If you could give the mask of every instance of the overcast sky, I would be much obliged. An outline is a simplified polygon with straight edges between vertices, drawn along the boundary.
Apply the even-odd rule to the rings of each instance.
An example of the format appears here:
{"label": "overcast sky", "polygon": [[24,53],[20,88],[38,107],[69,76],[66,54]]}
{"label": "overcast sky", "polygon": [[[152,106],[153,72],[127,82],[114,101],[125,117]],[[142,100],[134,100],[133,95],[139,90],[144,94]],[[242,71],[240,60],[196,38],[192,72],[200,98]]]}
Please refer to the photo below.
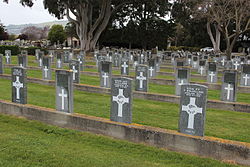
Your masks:
{"label": "overcast sky", "polygon": [[19,0],[8,0],[10,1],[9,4],[3,3],[3,0],[0,0],[0,22],[4,24],[6,26],[10,24],[23,24],[36,23],[40,23],[52,21],[58,20],[57,19],[49,14],[47,10],[45,10],[43,4],[43,0],[36,0],[33,7],[31,8],[27,7],[23,7],[19,2]]}

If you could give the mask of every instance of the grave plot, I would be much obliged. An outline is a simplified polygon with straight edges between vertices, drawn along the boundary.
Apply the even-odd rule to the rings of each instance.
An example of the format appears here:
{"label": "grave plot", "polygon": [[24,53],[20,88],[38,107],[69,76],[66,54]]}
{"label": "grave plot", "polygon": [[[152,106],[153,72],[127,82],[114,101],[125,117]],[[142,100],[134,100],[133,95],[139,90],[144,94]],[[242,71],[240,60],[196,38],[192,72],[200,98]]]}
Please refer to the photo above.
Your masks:
{"label": "grave plot", "polygon": [[[250,120],[249,113],[241,113],[229,111],[225,111],[213,109],[207,109],[206,118],[205,132],[205,136],[210,136],[233,140],[238,141],[246,142],[250,142],[250,132],[249,128],[241,128],[250,126]],[[173,130],[178,130],[179,112],[179,105],[171,103],[139,99],[134,99],[132,107],[133,113],[132,121],[134,123]],[[74,90],[74,112],[93,116],[106,118],[109,119],[110,117],[110,95],[106,95],[91,93],[84,92]],[[28,88],[28,104],[31,104],[43,107],[51,108],[56,109],[55,101],[55,87],[29,83]],[[0,99],[7,100],[11,101],[11,89],[9,80],[0,79],[0,83],[4,85],[0,89],[1,92]]]}

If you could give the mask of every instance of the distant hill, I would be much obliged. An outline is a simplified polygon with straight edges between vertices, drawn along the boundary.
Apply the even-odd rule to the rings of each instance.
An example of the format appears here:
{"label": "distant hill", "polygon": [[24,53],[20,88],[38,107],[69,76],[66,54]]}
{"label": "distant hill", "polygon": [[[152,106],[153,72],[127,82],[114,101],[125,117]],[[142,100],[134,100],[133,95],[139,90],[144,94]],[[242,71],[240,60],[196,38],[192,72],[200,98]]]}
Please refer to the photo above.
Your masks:
{"label": "distant hill", "polygon": [[51,27],[52,25],[59,24],[64,26],[69,22],[67,21],[55,21],[51,22],[48,22],[36,24],[30,24],[14,25],[10,25],[6,26],[7,32],[10,34],[15,34],[17,35],[21,33],[21,30],[27,27],[32,26],[40,27],[41,28],[47,26]]}

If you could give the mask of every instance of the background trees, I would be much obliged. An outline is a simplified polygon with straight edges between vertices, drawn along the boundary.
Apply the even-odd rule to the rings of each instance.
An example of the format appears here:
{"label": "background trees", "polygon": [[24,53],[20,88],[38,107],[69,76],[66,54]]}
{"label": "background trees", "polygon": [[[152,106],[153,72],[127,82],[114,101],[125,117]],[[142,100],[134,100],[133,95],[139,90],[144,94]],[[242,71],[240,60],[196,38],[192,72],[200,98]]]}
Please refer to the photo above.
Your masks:
{"label": "background trees", "polygon": [[39,28],[40,27],[31,26],[29,27],[24,28],[21,32],[22,34],[27,36],[27,39],[32,40],[37,40],[46,39],[48,35],[49,29],[49,27]]}
{"label": "background trees", "polygon": [[6,30],[4,25],[1,23],[0,24],[0,40],[7,40],[9,37],[9,35]]}
{"label": "background trees", "polygon": [[50,30],[48,36],[48,41],[49,39],[52,44],[59,42],[61,45],[66,39],[66,34],[62,25],[53,25]]}

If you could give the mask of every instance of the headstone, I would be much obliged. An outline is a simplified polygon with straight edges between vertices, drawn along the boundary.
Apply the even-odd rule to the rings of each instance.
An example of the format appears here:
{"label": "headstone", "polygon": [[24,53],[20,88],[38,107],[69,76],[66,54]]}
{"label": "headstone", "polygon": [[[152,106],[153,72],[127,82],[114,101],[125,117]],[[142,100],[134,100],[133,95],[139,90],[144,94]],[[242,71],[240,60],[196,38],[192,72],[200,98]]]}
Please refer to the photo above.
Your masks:
{"label": "headstone", "polygon": [[200,60],[199,63],[199,67],[198,72],[201,74],[199,75],[205,76],[206,74],[206,60]]}
{"label": "headstone", "polygon": [[207,78],[207,82],[210,83],[217,83],[218,78],[217,65],[215,62],[208,62],[208,67]]}
{"label": "headstone", "polygon": [[52,76],[51,63],[51,57],[47,56],[44,56],[43,59],[42,64],[43,62],[42,71],[42,75],[44,80],[52,80]]}
{"label": "headstone", "polygon": [[107,61],[102,61],[100,65],[100,85],[101,87],[110,88],[111,86],[112,70],[112,63]]}
{"label": "headstone", "polygon": [[240,62],[236,60],[236,61],[233,62],[233,66],[234,70],[238,70],[242,67],[241,66]]}
{"label": "headstone", "polygon": [[242,86],[250,86],[250,65],[248,64],[243,64],[242,66],[242,70],[240,84]]}
{"label": "headstone", "polygon": [[37,61],[39,58],[39,53],[41,50],[40,49],[36,49],[35,52],[35,56]]}
{"label": "headstone", "polygon": [[197,69],[198,69],[198,64],[199,66],[198,61],[198,57],[197,56],[193,56],[192,59],[192,68]]}
{"label": "headstone", "polygon": [[42,67],[42,59],[44,56],[44,52],[42,51],[39,52],[38,61],[38,67]]}
{"label": "headstone", "polygon": [[68,113],[73,113],[73,73],[72,71],[62,70],[56,70],[56,108],[59,112],[60,111]]}
{"label": "headstone", "polygon": [[225,67],[226,66],[227,58],[226,56],[222,56],[221,59],[220,63],[222,67]]}
{"label": "headstone", "polygon": [[152,78],[156,76],[156,64],[155,59],[150,59],[149,62],[149,77]]}
{"label": "headstone", "polygon": [[0,74],[3,74],[4,72],[3,59],[3,54],[0,54]]}
{"label": "headstone", "polygon": [[62,52],[57,52],[57,59],[56,64],[56,68],[60,69],[63,68],[62,54]]}
{"label": "headstone", "polygon": [[13,67],[11,72],[12,74],[12,102],[22,104],[27,104],[27,78],[26,69],[22,67]]}
{"label": "headstone", "polygon": [[69,63],[70,59],[70,51],[64,51],[63,58],[63,63]]}
{"label": "headstone", "polygon": [[189,54],[188,55],[186,62],[188,66],[191,66],[192,64],[192,56],[193,55]]}
{"label": "headstone", "polygon": [[236,92],[238,79],[237,78],[237,71],[233,70],[226,70],[223,72],[223,76],[221,92],[221,100],[224,101],[235,102],[236,100]]}
{"label": "headstone", "polygon": [[6,65],[7,64],[11,64],[11,50],[5,50]]}
{"label": "headstone", "polygon": [[73,74],[72,80],[73,78],[73,83],[80,83],[80,62],[76,60],[71,60],[69,64],[69,69],[72,70]]}
{"label": "headstone", "polygon": [[22,67],[26,68],[27,66],[28,61],[27,57],[28,53],[26,50],[22,50],[24,51],[21,51],[21,55],[18,55],[18,63],[20,67]]}
{"label": "headstone", "polygon": [[183,133],[196,136],[204,136],[205,115],[206,115],[207,94],[207,87],[202,85],[194,84],[184,84],[186,85],[182,85],[181,90],[180,109],[179,130],[182,134]]}
{"label": "headstone", "polygon": [[176,71],[177,71],[175,76],[176,80],[175,78],[176,84],[176,95],[179,96],[181,95],[181,86],[184,84],[188,84],[190,81],[190,69],[186,67],[179,67],[181,68],[177,68]]}
{"label": "headstone", "polygon": [[84,69],[85,59],[85,55],[86,55],[85,51],[81,51],[78,56],[77,59],[80,63],[80,71],[83,71]]}
{"label": "headstone", "polygon": [[119,67],[121,63],[120,60],[120,55],[117,53],[116,52],[113,56],[112,63],[113,61],[113,66],[115,67]]}
{"label": "headstone", "polygon": [[122,57],[121,62],[121,75],[129,75],[129,59],[126,57]]}
{"label": "headstone", "polygon": [[176,69],[179,68],[186,66],[185,65],[185,63],[183,59],[176,59],[175,62],[174,71],[178,70]]}
{"label": "headstone", "polygon": [[138,65],[136,66],[135,77],[135,90],[138,91],[147,92],[148,90],[148,66],[146,65]]}
{"label": "headstone", "polygon": [[126,78],[112,78],[111,95],[111,108],[110,117],[111,121],[121,122],[126,123],[132,123],[132,79]]}

